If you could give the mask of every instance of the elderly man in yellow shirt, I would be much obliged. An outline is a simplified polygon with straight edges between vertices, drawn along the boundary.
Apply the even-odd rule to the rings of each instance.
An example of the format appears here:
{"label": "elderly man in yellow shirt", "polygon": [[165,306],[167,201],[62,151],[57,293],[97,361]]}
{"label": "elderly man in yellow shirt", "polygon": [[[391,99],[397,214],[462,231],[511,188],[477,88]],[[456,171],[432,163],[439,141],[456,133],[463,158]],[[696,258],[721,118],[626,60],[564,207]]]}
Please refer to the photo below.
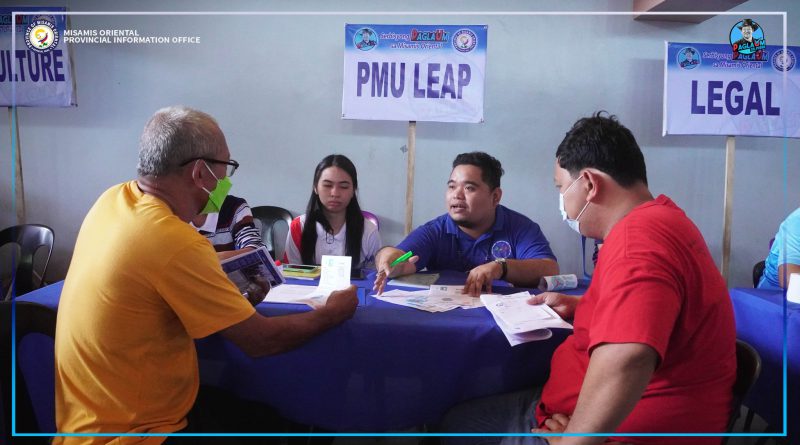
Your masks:
{"label": "elderly man in yellow shirt", "polygon": [[[230,178],[238,164],[231,160],[225,137],[214,119],[206,113],[183,107],[159,109],[146,125],[139,143],[138,179],[111,187],[100,196],[83,221],[61,296],[55,342],[56,376],[56,418],[59,433],[171,433],[187,428],[187,414],[194,404],[199,388],[198,363],[193,340],[219,332],[252,357],[283,352],[352,317],[358,303],[354,288],[332,293],[325,306],[306,313],[267,318],[257,313],[223,272],[212,245],[187,222],[200,213],[218,210],[230,186]],[[81,437],[56,437],[54,444],[161,444],[165,436]]]}

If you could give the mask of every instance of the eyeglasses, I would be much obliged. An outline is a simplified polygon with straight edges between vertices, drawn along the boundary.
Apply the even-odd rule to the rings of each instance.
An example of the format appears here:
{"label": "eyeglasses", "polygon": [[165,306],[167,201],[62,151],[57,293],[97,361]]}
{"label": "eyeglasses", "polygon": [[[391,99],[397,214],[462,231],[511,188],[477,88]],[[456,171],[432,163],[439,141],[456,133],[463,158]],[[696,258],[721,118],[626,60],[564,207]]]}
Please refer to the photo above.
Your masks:
{"label": "eyeglasses", "polygon": [[202,160],[210,163],[225,164],[228,166],[226,170],[226,175],[229,177],[233,176],[235,172],[238,168],[240,164],[236,160],[223,161],[210,158],[200,157],[195,157],[197,158],[192,158],[179,165],[184,166],[194,161],[198,160]]}

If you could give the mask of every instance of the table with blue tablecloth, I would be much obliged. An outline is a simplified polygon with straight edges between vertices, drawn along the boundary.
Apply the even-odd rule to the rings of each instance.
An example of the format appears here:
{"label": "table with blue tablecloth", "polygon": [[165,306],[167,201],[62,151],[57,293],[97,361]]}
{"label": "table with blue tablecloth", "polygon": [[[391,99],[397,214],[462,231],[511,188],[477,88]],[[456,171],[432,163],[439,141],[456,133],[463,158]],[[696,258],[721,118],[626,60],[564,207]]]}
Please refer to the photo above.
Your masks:
{"label": "table with blue tablecloth", "polygon": [[[459,309],[438,313],[430,313],[381,301],[370,296],[372,280],[353,281],[358,286],[361,303],[352,319],[324,333],[293,351],[274,356],[255,359],[249,357],[233,344],[216,334],[197,341],[201,383],[223,388],[241,397],[266,403],[278,409],[282,415],[294,421],[336,431],[389,431],[436,423],[451,406],[466,399],[542,385],[546,380],[553,351],[572,331],[555,329],[552,338],[511,347],[485,308]],[[57,283],[20,297],[19,301],[32,301],[56,308],[63,283]],[[262,303],[256,309],[267,317],[311,310],[306,305]],[[444,274],[439,282],[463,282],[465,275]],[[506,293],[520,291],[510,287],[495,287],[495,292]],[[295,284],[314,284],[313,282],[289,280]],[[47,354],[39,346],[33,355]],[[48,352],[52,355],[52,342]]]}
{"label": "table with blue tablecloth", "polygon": [[[737,329],[737,337],[751,344],[759,353],[762,363],[762,371],[744,403],[767,421],[771,428],[779,432],[783,431],[783,358],[784,332],[787,343],[787,378],[788,432],[791,443],[800,443],[800,304],[785,302],[783,291],[746,288],[735,288],[730,291],[735,313]],[[784,331],[784,313],[786,322],[786,330]]]}

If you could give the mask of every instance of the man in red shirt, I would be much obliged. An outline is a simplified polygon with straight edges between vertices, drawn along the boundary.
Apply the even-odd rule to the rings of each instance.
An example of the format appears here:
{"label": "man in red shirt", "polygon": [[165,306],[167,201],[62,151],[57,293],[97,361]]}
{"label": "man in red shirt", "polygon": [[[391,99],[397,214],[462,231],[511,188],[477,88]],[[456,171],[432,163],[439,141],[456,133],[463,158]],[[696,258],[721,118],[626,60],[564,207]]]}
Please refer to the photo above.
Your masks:
{"label": "man in red shirt", "polygon": [[[648,188],[644,158],[631,132],[614,118],[599,114],[576,122],[556,151],[555,184],[559,191],[563,219],[583,236],[605,240],[591,284],[583,298],[547,292],[532,298],[531,304],[548,304],[564,318],[574,318],[574,333],[555,351],[551,363],[551,373],[540,394],[530,391],[469,402],[453,409],[445,421],[445,428],[459,433],[482,428],[482,432],[613,433],[610,440],[646,444],[675,443],[720,444],[720,437],[629,437],[625,433],[723,433],[729,418],[736,370],[734,317],[725,282],[719,273],[700,232],[679,207],[663,194],[654,199]],[[562,437],[547,437],[549,444],[593,444],[605,441],[606,437]],[[496,438],[510,443],[546,443],[542,437]]]}

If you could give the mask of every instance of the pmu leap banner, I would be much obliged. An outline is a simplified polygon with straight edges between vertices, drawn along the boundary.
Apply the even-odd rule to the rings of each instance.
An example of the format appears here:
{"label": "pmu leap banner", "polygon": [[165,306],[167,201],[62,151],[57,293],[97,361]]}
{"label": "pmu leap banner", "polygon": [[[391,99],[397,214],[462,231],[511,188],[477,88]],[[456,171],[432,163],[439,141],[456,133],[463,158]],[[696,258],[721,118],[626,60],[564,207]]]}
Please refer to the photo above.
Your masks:
{"label": "pmu leap banner", "polygon": [[483,122],[484,86],[487,40],[487,25],[401,25],[345,24],[345,34],[342,118],[349,119],[456,122]]}
{"label": "pmu leap banner", "polygon": [[[748,136],[800,137],[800,72],[797,67],[797,57],[800,53],[800,47],[788,46],[785,54],[782,46],[766,45],[760,60],[735,60],[733,46],[724,44],[711,44],[666,42],[663,134],[674,134]],[[786,75],[786,87],[784,90],[784,70]]]}
{"label": "pmu leap banner", "polygon": [[[42,12],[66,11],[65,7],[0,7],[0,106],[63,107],[68,107],[76,104],[72,65],[67,44],[63,42],[66,26],[66,15]],[[16,35],[12,37],[12,11],[26,13],[16,16],[14,31]],[[12,83],[15,84],[16,94],[15,101],[12,95]],[[12,38],[15,39],[15,51],[12,55]]]}

